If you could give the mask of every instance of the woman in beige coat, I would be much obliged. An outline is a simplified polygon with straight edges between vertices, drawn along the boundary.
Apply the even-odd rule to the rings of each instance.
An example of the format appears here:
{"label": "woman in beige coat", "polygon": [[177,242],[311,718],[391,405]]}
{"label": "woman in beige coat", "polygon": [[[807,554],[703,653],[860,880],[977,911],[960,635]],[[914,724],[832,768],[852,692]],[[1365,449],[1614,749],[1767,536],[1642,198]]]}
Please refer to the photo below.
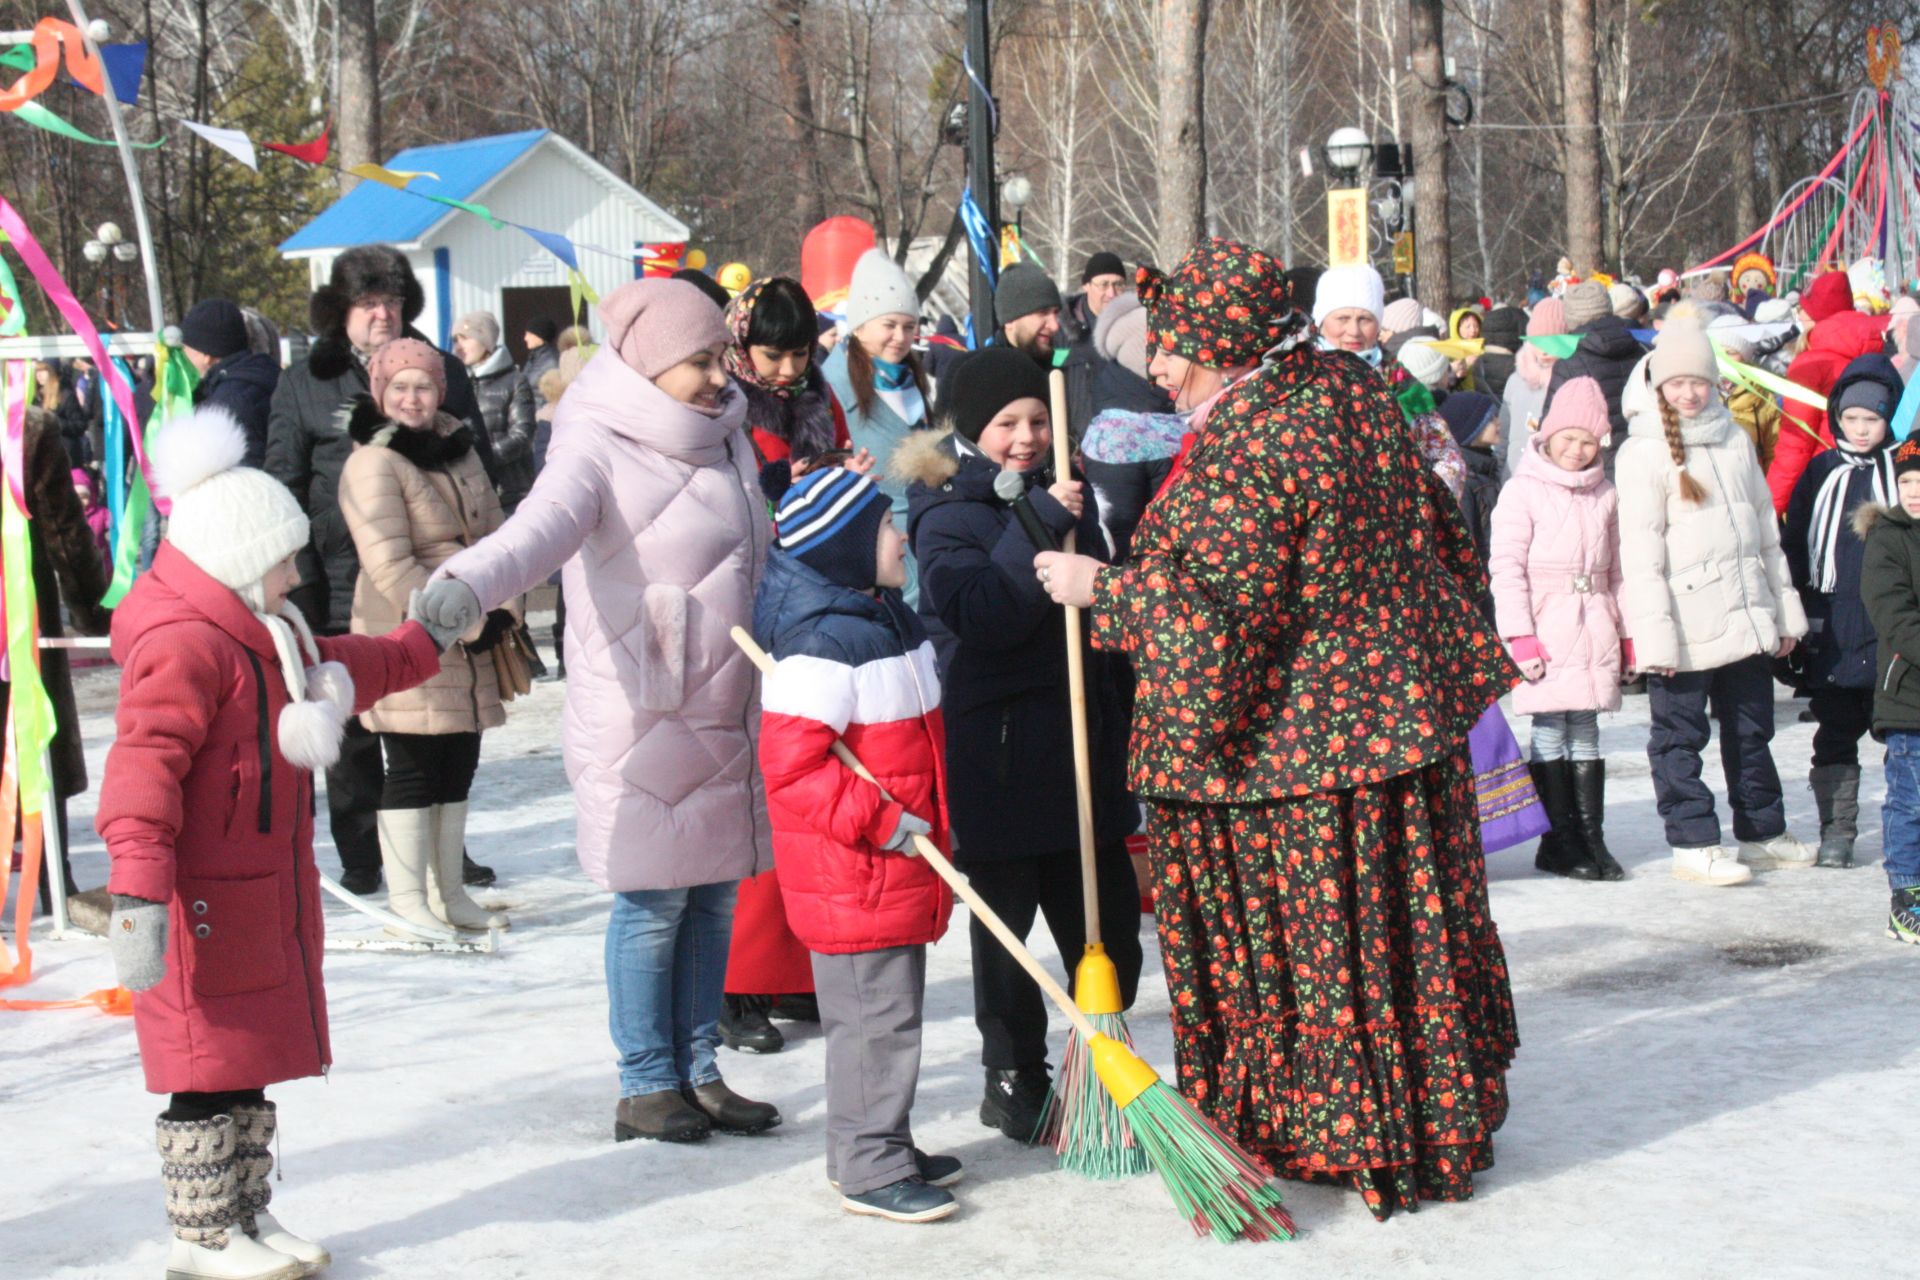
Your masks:
{"label": "woman in beige coat", "polygon": [[[400,339],[380,349],[368,364],[371,397],[357,402],[347,425],[355,447],[342,472],[338,499],[361,562],[353,600],[352,629],[355,634],[383,635],[404,623],[410,597],[442,562],[500,527],[504,514],[465,425],[439,410],[446,388],[441,354],[421,340]],[[474,929],[506,926],[506,917],[486,913],[465,894],[461,872],[468,798],[479,760],[481,731],[505,723],[491,649],[518,625],[515,610],[499,608],[442,659],[440,673],[420,686],[381,699],[361,719],[381,740],[386,770],[377,823],[391,911],[422,926]]]}

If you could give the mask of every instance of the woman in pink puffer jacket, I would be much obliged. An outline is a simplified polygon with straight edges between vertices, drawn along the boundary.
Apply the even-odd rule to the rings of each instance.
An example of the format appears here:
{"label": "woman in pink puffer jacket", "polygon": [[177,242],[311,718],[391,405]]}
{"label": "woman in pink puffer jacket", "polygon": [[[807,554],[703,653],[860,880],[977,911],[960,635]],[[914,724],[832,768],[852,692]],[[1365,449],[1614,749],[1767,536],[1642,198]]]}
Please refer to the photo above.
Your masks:
{"label": "woman in pink puffer jacket", "polygon": [[1618,710],[1627,644],[1617,598],[1620,579],[1617,495],[1599,460],[1600,444],[1610,428],[1604,392],[1592,378],[1577,378],[1564,385],[1503,490],[1492,518],[1490,569],[1498,630],[1527,680],[1512,693],[1513,710],[1533,716],[1531,773],[1553,824],[1535,859],[1539,869],[1581,880],[1624,878],[1603,839],[1604,765],[1598,742],[1598,712]]}
{"label": "woman in pink puffer jacket", "polygon": [[721,1080],[715,1054],[737,884],[773,865],[764,796],[754,756],[759,715],[757,673],[728,637],[730,627],[752,627],[752,604],[773,536],[744,422],[745,402],[720,362],[732,338],[717,305],[684,280],[646,279],[620,286],[600,306],[608,338],[567,390],[556,411],[545,465],[527,497],[499,530],[441,566],[427,596],[471,593],[473,606],[488,610],[562,571],[567,617],[568,690],[561,745],[577,801],[577,854],[590,878],[615,894],[605,951],[612,1035],[620,1054],[621,1097],[616,1113],[615,1138],[702,1139],[713,1129],[752,1133],[780,1123],[776,1108],[737,1097]]}

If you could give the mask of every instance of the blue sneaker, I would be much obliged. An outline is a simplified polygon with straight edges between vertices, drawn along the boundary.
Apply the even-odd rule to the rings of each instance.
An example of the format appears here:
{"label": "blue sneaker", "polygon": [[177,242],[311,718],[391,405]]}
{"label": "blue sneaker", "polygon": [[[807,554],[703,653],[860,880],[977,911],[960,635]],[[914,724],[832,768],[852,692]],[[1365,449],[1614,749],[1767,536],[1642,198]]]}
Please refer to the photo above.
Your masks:
{"label": "blue sneaker", "polygon": [[957,1210],[958,1203],[950,1192],[930,1185],[916,1174],[870,1192],[854,1195],[842,1195],[842,1206],[845,1211],[858,1215],[873,1216],[904,1223],[924,1223],[944,1218]]}

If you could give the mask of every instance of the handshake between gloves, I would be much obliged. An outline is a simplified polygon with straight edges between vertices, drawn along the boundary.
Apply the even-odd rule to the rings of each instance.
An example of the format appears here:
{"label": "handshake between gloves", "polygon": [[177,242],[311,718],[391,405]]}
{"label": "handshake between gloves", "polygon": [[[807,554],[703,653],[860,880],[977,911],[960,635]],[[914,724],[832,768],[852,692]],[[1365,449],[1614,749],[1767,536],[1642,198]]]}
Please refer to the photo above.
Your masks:
{"label": "handshake between gloves", "polygon": [[415,591],[410,595],[407,619],[422,623],[442,653],[446,652],[481,621],[483,613],[479,599],[471,587],[455,578],[444,578],[431,582],[424,588]]}

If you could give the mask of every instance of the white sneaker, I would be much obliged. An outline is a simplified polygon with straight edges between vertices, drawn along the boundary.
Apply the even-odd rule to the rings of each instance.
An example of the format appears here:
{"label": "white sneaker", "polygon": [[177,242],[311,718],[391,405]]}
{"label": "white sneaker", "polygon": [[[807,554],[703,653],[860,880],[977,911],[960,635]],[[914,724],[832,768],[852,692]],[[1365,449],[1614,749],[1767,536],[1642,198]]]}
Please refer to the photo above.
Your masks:
{"label": "white sneaker", "polygon": [[1750,882],[1753,872],[1736,857],[1734,851],[1714,846],[1689,848],[1672,847],[1673,873],[1676,879],[1717,887],[1729,887]]}
{"label": "white sneaker", "polygon": [[255,1215],[255,1230],[252,1238],[272,1249],[297,1261],[301,1265],[303,1276],[312,1276],[329,1266],[332,1260],[329,1252],[324,1246],[297,1236],[285,1229],[270,1213],[260,1212]]}
{"label": "white sneaker", "polygon": [[1758,842],[1741,841],[1739,847],[1740,861],[1758,870],[1805,869],[1815,865],[1817,850],[1794,837],[1791,832],[1784,832],[1770,840]]}
{"label": "white sneaker", "polygon": [[229,1229],[227,1246],[217,1249],[174,1238],[168,1260],[166,1280],[298,1280],[305,1274],[299,1261],[244,1234],[237,1226]]}

